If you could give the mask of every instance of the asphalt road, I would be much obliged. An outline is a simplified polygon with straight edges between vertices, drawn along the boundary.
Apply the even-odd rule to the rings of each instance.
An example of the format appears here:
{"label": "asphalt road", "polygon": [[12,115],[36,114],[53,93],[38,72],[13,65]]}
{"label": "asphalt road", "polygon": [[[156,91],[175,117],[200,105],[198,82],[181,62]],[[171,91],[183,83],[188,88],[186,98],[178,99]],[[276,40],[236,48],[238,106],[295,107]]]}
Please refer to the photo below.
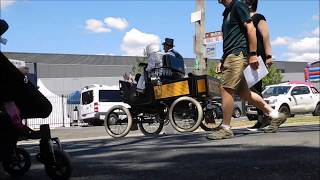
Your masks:
{"label": "asphalt road", "polygon": [[[320,152],[319,144],[320,130],[319,125],[307,125],[309,126],[285,127],[281,128],[278,133],[270,134],[266,134],[262,132],[249,132],[244,129],[234,130],[236,137],[231,139],[216,141],[211,141],[206,139],[207,132],[202,132],[179,134],[167,134],[154,137],[136,136],[127,137],[120,139],[103,138],[87,140],[67,141],[63,142],[63,147],[72,156],[73,170],[72,179],[77,180],[104,180],[115,179],[124,180],[128,179],[151,180],[163,179],[167,180],[190,179],[223,179],[254,180],[258,179],[267,180],[276,179],[285,180],[289,179],[300,180],[314,180],[319,179],[320,165]],[[21,145],[29,151],[33,157],[33,164],[30,170],[21,179],[25,180],[34,179],[44,180],[49,179],[45,174],[43,166],[35,160],[34,156],[39,149],[37,145],[31,144]],[[11,179],[4,172],[0,169],[0,179]]]}

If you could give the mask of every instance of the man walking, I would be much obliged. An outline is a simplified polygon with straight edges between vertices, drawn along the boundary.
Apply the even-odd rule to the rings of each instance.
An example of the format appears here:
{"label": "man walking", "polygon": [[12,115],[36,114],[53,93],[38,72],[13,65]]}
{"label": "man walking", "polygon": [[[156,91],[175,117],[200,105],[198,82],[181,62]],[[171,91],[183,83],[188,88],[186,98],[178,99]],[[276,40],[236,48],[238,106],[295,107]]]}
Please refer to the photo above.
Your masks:
{"label": "man walking", "polygon": [[248,64],[254,69],[258,69],[259,65],[257,57],[257,45],[256,30],[252,22],[247,5],[237,0],[218,0],[219,3],[225,6],[222,29],[223,35],[223,53],[222,62],[218,64],[217,69],[218,73],[222,71],[222,81],[221,92],[222,98],[223,120],[222,125],[215,129],[206,138],[214,140],[232,138],[234,135],[231,129],[230,124],[232,115],[234,100],[234,94],[238,94],[243,99],[254,105],[270,116],[271,120],[269,128],[265,132],[276,132],[279,126],[285,121],[286,117],[274,110],[257,94],[250,91],[243,75],[243,71]]}

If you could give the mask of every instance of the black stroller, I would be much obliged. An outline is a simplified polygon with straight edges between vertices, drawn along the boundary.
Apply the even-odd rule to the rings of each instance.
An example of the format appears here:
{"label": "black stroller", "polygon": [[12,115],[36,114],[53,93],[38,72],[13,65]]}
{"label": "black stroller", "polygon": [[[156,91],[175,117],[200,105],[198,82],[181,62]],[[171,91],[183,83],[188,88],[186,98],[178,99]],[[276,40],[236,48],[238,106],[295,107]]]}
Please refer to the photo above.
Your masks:
{"label": "black stroller", "polygon": [[[24,148],[17,146],[17,142],[22,139],[40,139],[40,151],[37,156],[38,161],[44,164],[46,173],[53,179],[68,179],[71,175],[71,163],[69,155],[63,150],[58,138],[52,138],[51,135],[49,125],[45,124],[40,126],[40,131],[34,131],[25,125],[20,129],[15,128],[13,125],[9,115],[3,108],[1,108],[4,102],[13,101],[20,110],[20,114],[22,119],[33,118],[45,118],[49,116],[52,110],[52,105],[24,75],[0,52],[0,80],[1,84],[0,93],[0,162],[2,162],[3,168],[6,172],[12,176],[21,176],[28,171],[31,166],[31,158],[28,152]],[[0,37],[8,29],[8,25],[4,20],[0,20]]]}

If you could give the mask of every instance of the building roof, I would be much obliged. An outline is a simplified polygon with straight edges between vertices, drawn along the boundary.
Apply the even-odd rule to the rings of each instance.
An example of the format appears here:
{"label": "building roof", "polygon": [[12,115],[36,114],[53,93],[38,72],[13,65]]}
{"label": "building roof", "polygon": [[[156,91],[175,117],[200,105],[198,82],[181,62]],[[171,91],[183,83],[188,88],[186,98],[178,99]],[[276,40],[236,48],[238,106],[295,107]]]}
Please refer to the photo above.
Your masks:
{"label": "building roof", "polygon": [[[67,54],[58,54],[36,53],[32,53],[10,52],[4,52],[4,53],[9,59],[13,59],[25,61],[31,63],[55,64],[72,64],[95,65],[133,65],[135,64],[137,59],[139,58],[143,58],[144,57],[134,56],[122,56],[100,55],[89,55]],[[185,58],[186,63],[188,67],[193,65],[193,58]]]}

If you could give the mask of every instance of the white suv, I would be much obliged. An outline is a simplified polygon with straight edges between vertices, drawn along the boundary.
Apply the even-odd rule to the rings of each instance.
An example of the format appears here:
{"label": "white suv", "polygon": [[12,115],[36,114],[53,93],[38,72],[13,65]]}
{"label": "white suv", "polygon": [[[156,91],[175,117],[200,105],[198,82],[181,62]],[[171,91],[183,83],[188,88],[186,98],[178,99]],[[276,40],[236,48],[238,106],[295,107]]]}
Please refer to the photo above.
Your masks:
{"label": "white suv", "polygon": [[121,105],[127,107],[131,107],[127,104],[122,102],[122,97],[121,99],[120,91],[118,86],[109,86],[96,84],[92,84],[84,87],[81,92],[80,112],[81,118],[83,121],[89,124],[94,125],[101,125],[103,124],[106,112],[112,107],[116,105]]}
{"label": "white suv", "polygon": [[[267,86],[265,90],[262,93],[265,101],[274,109],[284,113],[292,117],[296,114],[311,113],[315,116],[320,116],[320,97],[319,92],[316,88],[312,83],[292,82],[283,83],[274,85]],[[247,106],[246,111],[247,116],[249,120],[257,119],[256,118],[257,115],[256,108],[251,106]]]}

